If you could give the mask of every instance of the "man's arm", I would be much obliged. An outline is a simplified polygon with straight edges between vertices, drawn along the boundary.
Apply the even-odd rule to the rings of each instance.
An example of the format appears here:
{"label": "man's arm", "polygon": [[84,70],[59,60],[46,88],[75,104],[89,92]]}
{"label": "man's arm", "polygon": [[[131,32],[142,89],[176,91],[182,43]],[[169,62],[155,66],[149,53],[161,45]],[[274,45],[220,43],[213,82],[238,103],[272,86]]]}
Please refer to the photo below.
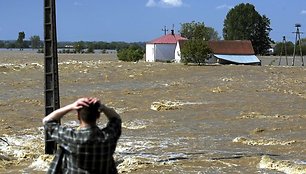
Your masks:
{"label": "man's arm", "polygon": [[90,98],[90,102],[95,103],[99,103],[99,106],[100,104],[98,111],[99,109],[100,114],[102,111],[108,119],[109,120],[113,119],[114,118],[121,120],[120,115],[112,108],[108,107],[103,104],[96,98]]}
{"label": "man's arm", "polygon": [[112,108],[110,108],[106,106],[103,104],[101,104],[100,109],[101,113],[102,111],[108,119],[109,120],[110,120],[114,118],[119,119],[121,119],[119,114]]}
{"label": "man's arm", "polygon": [[101,103],[100,110],[100,111],[104,113],[104,115],[108,118],[109,122],[107,124],[106,128],[104,128],[104,132],[105,130],[108,134],[108,136],[106,136],[110,139],[113,139],[114,142],[118,142],[117,141],[121,135],[122,127],[122,121],[119,114],[112,108],[110,108],[102,104]]}

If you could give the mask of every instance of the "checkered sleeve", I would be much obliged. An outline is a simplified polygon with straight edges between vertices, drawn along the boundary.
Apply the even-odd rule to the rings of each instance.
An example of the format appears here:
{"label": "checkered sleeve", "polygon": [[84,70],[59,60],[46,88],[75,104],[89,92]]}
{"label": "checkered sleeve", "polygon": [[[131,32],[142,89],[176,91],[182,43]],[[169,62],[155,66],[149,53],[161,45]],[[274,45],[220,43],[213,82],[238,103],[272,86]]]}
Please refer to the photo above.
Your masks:
{"label": "checkered sleeve", "polygon": [[74,136],[74,132],[72,128],[69,128],[61,126],[59,123],[52,121],[54,122],[48,122],[44,125],[45,129],[48,134],[54,140],[59,144],[70,142],[72,141]]}
{"label": "checkered sleeve", "polygon": [[104,130],[107,134],[108,132],[109,138],[113,138],[116,142],[118,140],[121,134],[122,125],[120,124],[122,124],[122,120],[119,118],[111,118],[108,123],[105,129]]}

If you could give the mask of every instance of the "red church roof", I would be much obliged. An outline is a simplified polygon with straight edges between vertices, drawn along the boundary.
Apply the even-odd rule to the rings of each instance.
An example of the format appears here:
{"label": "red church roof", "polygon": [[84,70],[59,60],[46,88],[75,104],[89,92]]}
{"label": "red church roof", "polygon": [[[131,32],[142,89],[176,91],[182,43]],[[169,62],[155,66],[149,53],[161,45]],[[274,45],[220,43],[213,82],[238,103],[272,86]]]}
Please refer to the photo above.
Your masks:
{"label": "red church roof", "polygon": [[209,41],[208,45],[214,54],[218,54],[233,55],[253,55],[255,54],[253,49],[251,41],[247,40],[224,40],[222,41]]}
{"label": "red church roof", "polygon": [[180,40],[187,40],[187,38],[185,38],[177,34],[169,34],[165,35],[159,38],[153,40],[147,43],[154,44],[175,44]]}

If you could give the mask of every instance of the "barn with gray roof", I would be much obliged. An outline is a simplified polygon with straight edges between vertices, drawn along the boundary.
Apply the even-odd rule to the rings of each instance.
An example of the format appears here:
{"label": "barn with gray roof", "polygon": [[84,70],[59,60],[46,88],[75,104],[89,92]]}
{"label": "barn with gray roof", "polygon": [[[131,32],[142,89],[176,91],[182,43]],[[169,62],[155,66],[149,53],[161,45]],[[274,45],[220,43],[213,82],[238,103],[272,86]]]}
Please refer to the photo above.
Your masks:
{"label": "barn with gray roof", "polygon": [[222,41],[210,41],[209,40],[208,45],[212,52],[213,53],[211,59],[208,60],[209,63],[230,64],[255,64],[259,65],[260,64],[260,60],[256,57],[251,41],[247,40],[224,40]]}

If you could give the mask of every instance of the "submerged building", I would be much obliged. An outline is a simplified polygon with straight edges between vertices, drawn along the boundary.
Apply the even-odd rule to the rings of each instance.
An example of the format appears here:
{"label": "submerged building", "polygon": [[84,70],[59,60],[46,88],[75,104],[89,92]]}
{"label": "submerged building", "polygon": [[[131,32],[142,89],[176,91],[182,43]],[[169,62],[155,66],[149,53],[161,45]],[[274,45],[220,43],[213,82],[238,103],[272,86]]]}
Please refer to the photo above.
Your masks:
{"label": "submerged building", "polygon": [[151,41],[146,44],[146,61],[149,62],[163,61],[165,62],[170,61],[174,61],[175,59],[175,51],[178,41],[183,40],[188,40],[180,35],[174,33],[174,31],[173,29],[171,33],[155,39]]}
{"label": "submerged building", "polygon": [[208,63],[231,64],[254,64],[258,65],[261,63],[260,61],[255,54],[251,41],[247,40],[224,40],[222,41],[210,41],[209,40],[208,45],[212,52],[212,56],[208,61]]}
{"label": "submerged building", "polygon": [[[241,64],[258,65],[262,64],[255,54],[251,41],[247,40],[222,40],[220,41],[208,41],[208,46],[212,52],[211,57],[207,61],[207,63],[230,64]],[[171,33],[158,38],[151,41],[146,44],[146,62],[154,62],[159,61],[180,63],[182,58],[181,57],[181,50],[185,42],[189,40],[181,36],[182,35],[174,34],[173,29]]]}

